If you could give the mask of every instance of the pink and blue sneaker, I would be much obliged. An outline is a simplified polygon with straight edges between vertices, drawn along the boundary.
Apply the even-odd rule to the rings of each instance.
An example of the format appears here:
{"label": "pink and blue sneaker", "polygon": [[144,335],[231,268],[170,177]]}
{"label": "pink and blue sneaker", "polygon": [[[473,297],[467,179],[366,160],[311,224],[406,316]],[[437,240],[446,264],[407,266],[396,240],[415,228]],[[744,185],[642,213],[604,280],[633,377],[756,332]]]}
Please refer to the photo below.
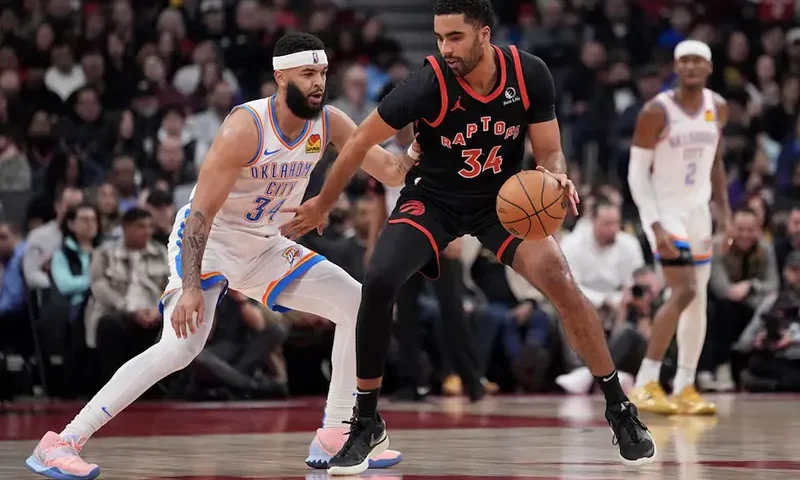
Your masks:
{"label": "pink and blue sneaker", "polygon": [[[346,428],[321,428],[316,430],[316,435],[309,447],[309,454],[305,461],[308,466],[315,469],[327,469],[329,460],[341,449],[346,440],[346,436],[350,430]],[[376,469],[383,469],[391,467],[398,464],[402,461],[402,456],[401,452],[393,450],[387,450],[376,457],[369,460],[369,468]]]}
{"label": "pink and blue sneaker", "polygon": [[99,465],[86,463],[79,455],[82,448],[88,439],[75,436],[68,436],[62,437],[57,433],[50,431],[45,434],[30,457],[26,461],[27,467],[33,472],[48,478],[59,480],[92,480],[99,476],[100,470]]}

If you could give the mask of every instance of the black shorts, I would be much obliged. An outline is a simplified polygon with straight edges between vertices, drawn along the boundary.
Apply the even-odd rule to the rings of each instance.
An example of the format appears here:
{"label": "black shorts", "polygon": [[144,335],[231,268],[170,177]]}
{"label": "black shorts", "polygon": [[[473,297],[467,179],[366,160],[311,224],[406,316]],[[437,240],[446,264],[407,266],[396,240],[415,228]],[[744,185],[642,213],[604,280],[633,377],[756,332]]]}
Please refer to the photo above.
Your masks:
{"label": "black shorts", "polygon": [[402,192],[395,208],[389,217],[388,224],[408,224],[423,233],[428,238],[435,257],[419,271],[431,280],[439,277],[439,255],[451,241],[464,235],[474,235],[483,246],[493,252],[501,263],[511,267],[517,249],[522,240],[510,234],[501,224],[497,216],[494,203],[488,204],[484,202],[473,204],[460,205],[457,209],[443,201],[434,199],[431,195],[422,193],[412,187],[406,187]]}

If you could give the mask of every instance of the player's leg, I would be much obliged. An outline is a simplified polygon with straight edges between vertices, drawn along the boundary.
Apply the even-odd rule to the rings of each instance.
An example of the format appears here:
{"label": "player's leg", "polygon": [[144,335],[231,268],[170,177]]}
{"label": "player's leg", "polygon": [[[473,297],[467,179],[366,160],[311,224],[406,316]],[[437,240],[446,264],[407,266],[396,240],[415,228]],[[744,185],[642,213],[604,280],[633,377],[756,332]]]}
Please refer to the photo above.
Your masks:
{"label": "player's leg", "polygon": [[696,372],[706,336],[707,322],[707,287],[711,273],[711,259],[712,241],[711,218],[707,206],[703,206],[691,215],[687,222],[690,246],[693,253],[694,271],[696,282],[696,294],[680,315],[677,326],[678,368],[673,384],[673,401],[678,405],[680,413],[694,415],[712,415],[716,413],[716,405],[705,400],[699,395],[695,387]]}
{"label": "player's leg", "polygon": [[571,346],[581,357],[594,376],[605,396],[607,405],[605,415],[614,433],[623,462],[630,465],[639,465],[652,462],[656,455],[656,447],[645,426],[639,419],[636,407],[629,402],[622,389],[608,349],[599,317],[587,298],[582,294],[574,280],[567,263],[556,241],[551,237],[538,241],[522,241],[510,236],[498,223],[476,234],[486,247],[494,251],[502,262],[510,266],[544,294],[556,308]]}
{"label": "player's leg", "polygon": [[[635,387],[631,394],[631,400],[643,411],[668,415],[678,413],[678,406],[667,397],[659,381],[660,372],[663,358],[675,334],[680,315],[693,300],[697,290],[697,285],[693,259],[686,229],[681,221],[666,219],[662,224],[666,230],[676,237],[674,243],[680,254],[676,259],[659,259],[664,279],[670,292],[668,298],[655,314],[646,353],[636,378]],[[653,237],[648,231],[648,237]],[[656,244],[651,240],[651,246]]]}
{"label": "player's leg", "polygon": [[[313,468],[327,468],[330,459],[344,444],[349,430],[346,425],[352,417],[356,390],[356,320],[361,299],[361,285],[338,266],[328,261],[319,261],[285,287],[275,298],[274,304],[280,307],[312,313],[327,318],[336,324],[331,360],[332,372],[323,421],[323,428],[317,430],[317,434],[310,447],[306,463]],[[369,461],[370,468],[385,468],[399,463],[402,458],[400,452],[388,450]]]}
{"label": "player's leg", "polygon": [[401,286],[419,270],[427,271],[428,276],[438,277],[438,252],[451,240],[430,212],[411,219],[399,214],[406,204],[401,200],[400,205],[379,237],[364,280],[356,330],[357,382],[356,414],[346,443],[337,455],[331,459],[328,472],[332,475],[356,475],[366,470],[368,459],[384,450],[388,441],[385,425],[377,411],[378,400],[390,338],[392,322],[392,310]]}
{"label": "player's leg", "polygon": [[[164,326],[160,341],[122,366],[102,389],[97,393],[60,434],[49,432],[44,436],[26,463],[31,470],[49,478],[60,479],[94,479],[100,472],[98,465],[85,463],[78,454],[90,437],[145,392],[166,376],[187,366],[202,350],[211,330],[213,321],[207,321],[197,327],[197,331],[187,339],[178,339],[168,321],[177,302],[179,291],[174,291],[165,299]],[[207,319],[213,319],[216,306],[225,287],[223,283],[218,283],[203,292]]]}

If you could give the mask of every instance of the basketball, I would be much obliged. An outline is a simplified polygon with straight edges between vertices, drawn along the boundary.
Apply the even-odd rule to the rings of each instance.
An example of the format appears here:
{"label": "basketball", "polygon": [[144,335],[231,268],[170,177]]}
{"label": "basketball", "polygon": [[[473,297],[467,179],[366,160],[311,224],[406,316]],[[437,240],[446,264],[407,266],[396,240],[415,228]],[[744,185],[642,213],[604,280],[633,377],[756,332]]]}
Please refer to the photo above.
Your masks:
{"label": "basketball", "polygon": [[565,218],[569,205],[569,201],[564,190],[554,177],[538,171],[522,171],[507,180],[501,188],[496,200],[496,211],[501,224],[514,236],[522,239],[535,240],[543,239],[557,231]]}

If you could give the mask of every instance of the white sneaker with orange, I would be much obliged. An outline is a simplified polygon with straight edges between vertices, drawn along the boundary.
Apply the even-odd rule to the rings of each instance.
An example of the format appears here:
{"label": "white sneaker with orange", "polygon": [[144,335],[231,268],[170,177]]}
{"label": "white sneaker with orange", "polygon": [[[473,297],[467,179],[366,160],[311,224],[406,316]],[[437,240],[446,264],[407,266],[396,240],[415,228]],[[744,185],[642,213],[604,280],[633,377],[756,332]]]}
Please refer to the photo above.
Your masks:
{"label": "white sneaker with orange", "polygon": [[[317,469],[327,469],[329,460],[340,451],[346,440],[346,435],[350,430],[346,428],[321,428],[316,430],[316,435],[309,447],[309,454],[305,461],[309,467]],[[391,450],[386,450],[385,452],[369,460],[369,468],[376,469],[382,469],[391,467],[398,464],[402,461],[402,455],[399,451]]]}

